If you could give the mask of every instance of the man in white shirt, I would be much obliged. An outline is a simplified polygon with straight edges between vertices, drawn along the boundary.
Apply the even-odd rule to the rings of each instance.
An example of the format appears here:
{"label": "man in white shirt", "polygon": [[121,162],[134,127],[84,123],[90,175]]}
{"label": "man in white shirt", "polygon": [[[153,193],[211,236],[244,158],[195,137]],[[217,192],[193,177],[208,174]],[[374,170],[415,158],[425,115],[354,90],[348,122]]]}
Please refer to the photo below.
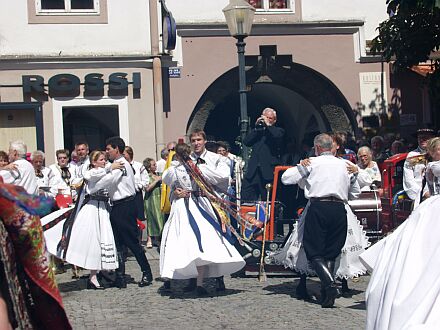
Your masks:
{"label": "man in white shirt", "polygon": [[58,192],[58,187],[60,182],[54,172],[48,167],[44,166],[45,160],[45,154],[40,150],[36,150],[30,155],[31,162],[34,168],[39,190],[39,194],[48,197],[55,198]]}
{"label": "man in white shirt", "polygon": [[157,161],[156,160],[156,165],[157,173],[160,175],[164,172],[167,159],[169,154],[169,150],[166,148],[165,148],[161,150],[161,159]]}
{"label": "man in white shirt", "polygon": [[[423,186],[423,179],[426,167],[426,161],[417,161],[417,156],[425,154],[428,140],[436,136],[433,129],[427,128],[422,128],[417,131],[418,148],[408,153],[404,166],[403,179],[403,187],[408,197],[414,201],[414,208],[418,206],[421,201],[421,198]],[[429,192],[426,186],[423,192],[423,197],[429,197]]]}
{"label": "man in white shirt", "polygon": [[85,142],[79,142],[75,144],[75,151],[78,158],[78,159],[75,165],[75,184],[82,180],[84,173],[88,168],[90,164],[89,153],[89,147],[87,143]]}
{"label": "man in white shirt", "polygon": [[314,146],[316,157],[310,159],[310,166],[299,165],[289,169],[283,174],[282,180],[283,184],[298,184],[304,188],[306,198],[310,199],[310,205],[306,214],[303,243],[307,258],[320,279],[323,297],[320,305],[325,308],[332,307],[335,299],[339,293],[334,283],[335,260],[344,246],[347,233],[347,221],[344,203],[351,197],[356,197],[361,192],[355,175],[348,174],[346,161],[335,157],[332,153],[333,138],[327,134],[320,134],[314,138]]}
{"label": "man in white shirt", "polygon": [[0,176],[2,176],[4,183],[7,183],[16,185],[21,186],[30,194],[38,194],[38,185],[33,166],[26,159],[27,148],[26,144],[22,141],[17,140],[17,141],[10,142],[8,155],[10,163],[13,163],[9,170],[0,170]]}
{"label": "man in white shirt", "polygon": [[134,171],[129,162],[122,156],[125,148],[125,143],[121,137],[112,137],[106,140],[106,153],[110,161],[116,161],[124,164],[124,171],[112,171],[113,181],[113,189],[109,190],[112,207],[110,214],[110,220],[112,225],[115,242],[117,246],[118,254],[119,267],[116,271],[115,287],[126,288],[125,273],[125,263],[122,254],[122,249],[125,245],[133,253],[142,271],[142,276],[141,281],[137,284],[141,287],[151,285],[153,279],[150,266],[138,239],[138,231],[136,217],[136,208],[135,201],[136,191]]}

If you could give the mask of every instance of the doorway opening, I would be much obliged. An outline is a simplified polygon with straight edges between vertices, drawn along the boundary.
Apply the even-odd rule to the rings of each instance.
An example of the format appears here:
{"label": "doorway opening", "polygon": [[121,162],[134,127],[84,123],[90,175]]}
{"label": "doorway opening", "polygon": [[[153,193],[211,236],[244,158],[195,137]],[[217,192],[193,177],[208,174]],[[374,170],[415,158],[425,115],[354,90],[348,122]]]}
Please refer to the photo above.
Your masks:
{"label": "doorway opening", "polygon": [[82,141],[88,142],[90,150],[103,150],[105,146],[105,141],[108,137],[121,135],[120,134],[118,105],[104,105],[102,106],[63,106],[62,111],[62,116],[64,132],[64,147],[70,150],[74,149],[75,143]]}

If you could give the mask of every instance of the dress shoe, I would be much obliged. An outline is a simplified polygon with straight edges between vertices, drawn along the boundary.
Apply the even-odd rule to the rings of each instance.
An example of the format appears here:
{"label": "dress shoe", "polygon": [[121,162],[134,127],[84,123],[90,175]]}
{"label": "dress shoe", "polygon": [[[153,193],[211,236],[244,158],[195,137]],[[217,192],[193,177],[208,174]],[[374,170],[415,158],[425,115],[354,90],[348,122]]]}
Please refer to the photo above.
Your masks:
{"label": "dress shoe", "polygon": [[216,291],[218,292],[222,292],[226,290],[224,282],[224,280],[223,276],[216,278]]}
{"label": "dress shoe", "polygon": [[87,282],[87,289],[100,290],[104,290],[105,288],[105,287],[99,284],[97,287],[93,282],[92,283],[89,279]]}
{"label": "dress shoe", "polygon": [[198,297],[199,295],[199,297],[208,295],[208,291],[203,287],[201,286],[197,286],[196,289],[196,293]]}
{"label": "dress shoe", "polygon": [[139,287],[143,287],[148,286],[152,284],[152,280],[153,280],[151,272],[143,272],[141,280],[138,284]]}
{"label": "dress shoe", "polygon": [[295,290],[295,297],[300,300],[310,300],[311,298],[308,293],[306,285],[307,278],[306,274],[300,274],[300,280]]}
{"label": "dress shoe", "polygon": [[322,308],[330,308],[334,306],[334,303],[336,298],[339,294],[339,290],[333,285],[331,285],[325,288],[325,297],[321,303]]}
{"label": "dress shoe", "polygon": [[183,288],[183,291],[186,292],[191,292],[195,290],[197,285],[196,286],[197,282],[195,278],[191,278],[189,281],[189,284]]}

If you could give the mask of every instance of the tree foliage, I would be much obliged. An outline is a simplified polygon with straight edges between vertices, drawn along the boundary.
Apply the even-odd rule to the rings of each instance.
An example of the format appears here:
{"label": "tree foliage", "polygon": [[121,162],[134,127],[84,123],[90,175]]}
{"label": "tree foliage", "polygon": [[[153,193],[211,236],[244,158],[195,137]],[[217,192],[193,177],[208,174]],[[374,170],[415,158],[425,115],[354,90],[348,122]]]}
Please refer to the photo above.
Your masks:
{"label": "tree foliage", "polygon": [[372,43],[372,51],[381,53],[386,61],[394,61],[394,65],[397,69],[409,68],[420,63],[431,61],[433,68],[433,73],[428,76],[428,82],[433,100],[436,105],[440,107],[440,58],[432,58],[433,51],[439,51],[440,47],[440,0],[386,0],[389,18],[380,24],[378,29],[379,33]]}

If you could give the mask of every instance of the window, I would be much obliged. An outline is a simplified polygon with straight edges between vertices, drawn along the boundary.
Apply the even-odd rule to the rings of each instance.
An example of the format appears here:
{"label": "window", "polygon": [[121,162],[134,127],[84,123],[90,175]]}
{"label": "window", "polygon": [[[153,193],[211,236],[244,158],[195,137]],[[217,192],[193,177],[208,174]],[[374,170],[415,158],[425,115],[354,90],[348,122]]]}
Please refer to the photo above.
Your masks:
{"label": "window", "polygon": [[265,12],[278,11],[288,11],[290,12],[295,10],[295,7],[294,0],[247,0],[251,5],[257,9],[257,12],[261,12],[261,11]]}
{"label": "window", "polygon": [[108,19],[107,0],[27,0],[28,6],[28,23],[31,24],[108,24]]}
{"label": "window", "polygon": [[37,15],[67,15],[71,14],[76,15],[90,15],[88,14],[96,15],[100,13],[100,0],[36,0],[36,9]]}

